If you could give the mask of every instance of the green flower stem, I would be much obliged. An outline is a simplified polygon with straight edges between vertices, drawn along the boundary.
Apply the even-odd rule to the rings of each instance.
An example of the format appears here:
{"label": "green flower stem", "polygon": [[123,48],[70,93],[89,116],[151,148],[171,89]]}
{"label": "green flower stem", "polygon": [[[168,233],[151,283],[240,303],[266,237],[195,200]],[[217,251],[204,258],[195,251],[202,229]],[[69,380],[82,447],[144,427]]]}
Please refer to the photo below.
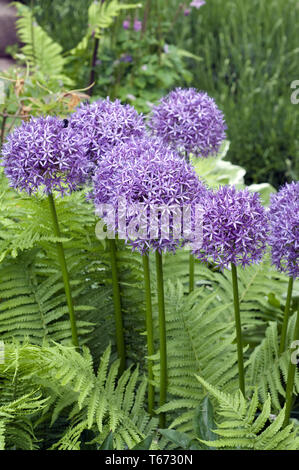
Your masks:
{"label": "green flower stem", "polygon": [[281,354],[284,352],[285,348],[286,337],[288,324],[290,307],[292,295],[293,287],[293,277],[290,277],[289,279],[287,295],[286,303],[284,312],[284,316],[281,334],[279,353]]}
{"label": "green flower stem", "polygon": [[[154,353],[153,323],[152,318],[152,311],[151,288],[150,278],[149,261],[149,256],[146,254],[142,256],[143,260],[144,280],[145,293],[146,311],[146,322],[147,340],[147,344],[148,356],[152,356]],[[153,414],[154,402],[154,387],[152,384],[154,378],[153,373],[153,369],[152,360],[148,359],[148,382],[149,380],[148,389],[148,411],[151,416]]]}
{"label": "green flower stem", "polygon": [[113,298],[115,315],[116,335],[116,342],[118,355],[120,362],[119,373],[122,374],[125,368],[125,346],[124,333],[122,313],[121,309],[120,290],[119,286],[117,265],[116,254],[117,249],[116,245],[116,241],[113,239],[108,239],[109,246],[110,250],[111,268],[112,272],[112,278]]}
{"label": "green flower stem", "polygon": [[[285,416],[283,426],[287,426],[289,422],[292,405],[293,397],[293,393],[295,374],[297,364],[290,361],[288,370],[287,385],[286,389]],[[298,341],[299,339],[299,307],[298,309],[297,316],[294,334],[293,341]]]}
{"label": "green flower stem", "polygon": [[[190,251],[189,258],[189,293],[193,292],[194,290],[194,272],[195,262],[194,257]],[[190,164],[190,156],[186,151],[185,153],[185,159],[188,164]]]}
{"label": "green flower stem", "polygon": [[190,251],[189,260],[189,293],[193,292],[194,290],[194,272],[195,262],[194,257]]}
{"label": "green flower stem", "polygon": [[244,374],[243,351],[242,338],[241,321],[240,314],[239,297],[238,288],[237,269],[234,263],[231,264],[232,275],[232,279],[234,302],[234,306],[235,320],[237,343],[238,359],[239,381],[239,387],[243,395],[245,396],[245,383]]}
{"label": "green flower stem", "polygon": [[[64,250],[62,242],[57,242],[57,248],[58,258],[60,263],[64,285],[67,302],[69,313],[71,327],[72,339],[73,345],[78,349],[79,347],[77,330],[76,321],[73,303],[71,292],[68,269],[66,263]],[[48,196],[49,203],[53,224],[54,233],[57,238],[60,238],[61,236],[55,204],[54,199],[52,193],[49,193]]]}
{"label": "green flower stem", "polygon": [[[163,268],[162,261],[162,255],[156,250],[156,262],[157,284],[158,301],[159,323],[160,347],[160,403],[159,401],[160,406],[164,405],[166,401],[167,389],[167,357],[166,334],[165,309],[164,294]],[[159,420],[159,424],[161,428],[165,428],[166,422],[166,417],[165,413],[160,413]]]}

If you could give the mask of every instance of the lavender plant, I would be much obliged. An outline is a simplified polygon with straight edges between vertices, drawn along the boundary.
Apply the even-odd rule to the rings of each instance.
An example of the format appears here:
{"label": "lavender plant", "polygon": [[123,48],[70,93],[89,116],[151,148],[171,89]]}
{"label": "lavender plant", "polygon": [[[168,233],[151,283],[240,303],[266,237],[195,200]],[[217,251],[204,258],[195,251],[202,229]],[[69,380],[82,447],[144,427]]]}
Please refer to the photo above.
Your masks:
{"label": "lavender plant", "polygon": [[[30,194],[37,194],[40,190],[47,194],[53,223],[54,237],[61,238],[60,228],[57,216],[53,190],[63,195],[74,190],[85,181],[90,166],[80,134],[67,125],[65,121],[55,117],[45,116],[47,117],[33,118],[28,122],[24,122],[7,137],[7,141],[3,146],[2,153],[4,158],[2,163],[6,175],[10,181],[11,186],[21,191],[25,191]],[[62,242],[57,241],[57,251],[62,273],[71,326],[73,345],[79,347],[75,315],[67,266]]]}
{"label": "lavender plant", "polygon": [[[79,132],[82,137],[82,145],[87,148],[86,153],[91,166],[90,176],[94,173],[104,156],[112,151],[114,147],[123,142],[127,142],[131,136],[141,137],[145,130],[144,118],[130,105],[122,105],[119,100],[111,101],[109,97],[107,99],[94,102],[91,104],[83,104],[71,115],[70,122],[70,127],[75,131]],[[109,240],[111,260],[114,305],[116,326],[117,344],[118,353],[121,360],[120,372],[123,372],[125,365],[125,346],[120,293],[117,264],[117,245],[114,239]],[[103,185],[107,184],[106,179],[103,179]],[[109,197],[105,194],[104,199]]]}
{"label": "lavender plant", "polygon": [[[188,161],[190,160],[190,154],[199,157],[205,158],[212,155],[216,155],[219,150],[221,144],[225,138],[225,132],[226,126],[223,115],[217,106],[214,100],[204,92],[199,92],[192,88],[187,89],[177,88],[161,99],[159,103],[153,109],[149,121],[149,126],[153,133],[158,136],[167,144],[174,148]],[[189,264],[189,292],[194,291],[194,258],[190,253]]]}
{"label": "lavender plant", "polygon": [[[181,230],[176,238],[174,234],[175,227],[172,219],[173,211],[181,211],[184,207],[202,203],[207,190],[190,165],[160,140],[144,136],[143,140],[134,138],[115,147],[100,161],[93,179],[94,185],[94,201],[96,205],[111,203],[114,207],[118,207],[118,224],[123,210],[117,203],[122,199],[126,202],[125,212],[129,207],[129,223],[134,225],[134,239],[129,233],[128,242],[134,250],[139,251],[143,257],[147,312],[147,329],[148,353],[150,357],[154,353],[149,268],[148,256],[150,252],[155,252],[159,314],[160,340],[160,407],[165,403],[167,390],[167,352],[165,322],[164,290],[162,253],[168,251],[175,252],[182,244],[183,238]],[[153,225],[147,223],[154,209],[162,212],[157,215],[160,222],[159,230],[153,235]],[[165,234],[162,220],[165,215],[171,220],[168,235]],[[150,412],[153,405],[153,391],[150,385]],[[153,379],[151,363],[149,363],[149,382]],[[165,416],[161,413],[160,422],[161,426],[165,426]],[[142,213],[143,221],[136,217]],[[139,236],[142,228],[144,236]]]}
{"label": "lavender plant", "polygon": [[252,264],[261,262],[263,256],[266,250],[268,233],[268,229],[266,212],[261,203],[258,193],[250,193],[247,189],[238,191],[235,187],[223,186],[216,191],[210,192],[206,199],[203,220],[203,242],[200,249],[194,251],[194,255],[202,261],[211,262],[222,269],[231,267],[236,331],[238,352],[239,384],[241,392],[245,395],[245,386],[243,356],[242,334],[239,301],[237,270],[237,266],[245,267]]}
{"label": "lavender plant", "polygon": [[[299,277],[299,182],[293,182],[283,186],[277,194],[271,196],[271,203],[269,213],[270,226],[271,230],[269,238],[269,242],[271,249],[272,261],[275,267],[280,271],[286,273],[289,277],[289,281],[281,335],[279,352],[282,354],[285,348],[293,286],[294,280]],[[289,365],[286,392],[286,410],[284,424],[288,424],[291,410],[296,364],[290,361]],[[299,340],[299,313],[298,311],[293,340],[294,341]]]}

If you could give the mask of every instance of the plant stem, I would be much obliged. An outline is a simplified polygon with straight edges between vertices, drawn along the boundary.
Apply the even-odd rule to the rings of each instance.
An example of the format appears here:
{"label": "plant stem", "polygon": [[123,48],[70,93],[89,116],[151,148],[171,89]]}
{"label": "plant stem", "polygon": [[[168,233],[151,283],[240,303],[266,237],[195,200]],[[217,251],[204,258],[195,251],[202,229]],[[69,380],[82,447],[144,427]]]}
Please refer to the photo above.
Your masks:
{"label": "plant stem", "polygon": [[92,96],[94,86],[91,86],[95,80],[95,69],[97,57],[98,50],[99,44],[99,38],[94,38],[93,50],[91,60],[90,68],[90,72],[88,86],[90,86],[92,87],[89,88],[87,92],[90,95],[88,96]]}
{"label": "plant stem", "polygon": [[[287,381],[286,394],[286,398],[285,407],[286,405],[285,413],[285,417],[283,425],[284,427],[288,425],[292,406],[293,396],[294,381],[296,368],[297,366],[296,361],[292,362],[292,359],[289,364]],[[293,340],[294,342],[299,340],[299,306],[298,308],[296,322]],[[294,344],[294,348],[296,347]]]}
{"label": "plant stem", "polygon": [[[160,406],[164,405],[166,401],[167,389],[167,357],[166,334],[165,309],[164,292],[163,270],[162,259],[162,255],[156,250],[156,262],[157,284],[158,301],[159,323],[160,347],[160,403],[159,401]],[[160,413],[159,422],[160,427],[164,428],[166,424],[166,417],[165,413]]]}
{"label": "plant stem", "polygon": [[111,267],[112,273],[112,278],[113,298],[115,315],[116,335],[116,340],[117,350],[120,361],[119,373],[122,374],[125,368],[125,346],[124,333],[122,313],[121,309],[120,290],[119,286],[117,265],[116,254],[117,249],[116,246],[116,241],[113,239],[108,239],[110,250]]}
{"label": "plant stem", "polygon": [[[2,119],[0,135],[0,151],[1,149],[5,139],[5,129],[6,125],[7,117],[5,114]],[[6,110],[7,109],[3,110],[6,111]]]}
{"label": "plant stem", "polygon": [[142,24],[141,37],[142,38],[147,28],[149,18],[150,14],[152,0],[146,0],[146,3],[144,8],[144,12]]}
{"label": "plant stem", "polygon": [[[146,322],[147,340],[147,344],[148,356],[152,356],[154,353],[153,323],[152,318],[152,311],[151,288],[150,277],[149,262],[149,258],[148,253],[142,256],[143,260],[144,280],[145,291],[146,311]],[[152,362],[149,358],[148,361],[148,411],[151,416],[153,414],[154,402],[154,387],[151,382],[153,381],[153,375]]]}
{"label": "plant stem", "polygon": [[290,277],[289,279],[287,295],[286,303],[284,312],[284,316],[281,334],[279,353],[281,354],[284,352],[285,348],[285,344],[287,331],[289,316],[290,307],[292,294],[293,286],[293,277]]}
{"label": "plant stem", "polygon": [[194,270],[195,262],[194,257],[190,251],[189,258],[189,293],[191,293],[194,289]]}
{"label": "plant stem", "polygon": [[235,320],[237,343],[238,359],[239,381],[239,387],[243,395],[245,396],[245,383],[244,374],[243,351],[242,338],[241,321],[240,314],[239,297],[238,288],[237,269],[234,263],[231,264],[232,274],[232,279],[234,302],[234,306]]}
{"label": "plant stem", "polygon": [[[71,327],[72,339],[74,346],[78,349],[79,347],[77,331],[76,321],[73,303],[71,292],[70,284],[69,275],[66,263],[64,250],[62,242],[57,242],[57,253],[61,268],[65,291],[69,313]],[[48,197],[53,224],[54,233],[57,238],[60,238],[61,236],[55,204],[54,199],[52,193],[48,193]]]}

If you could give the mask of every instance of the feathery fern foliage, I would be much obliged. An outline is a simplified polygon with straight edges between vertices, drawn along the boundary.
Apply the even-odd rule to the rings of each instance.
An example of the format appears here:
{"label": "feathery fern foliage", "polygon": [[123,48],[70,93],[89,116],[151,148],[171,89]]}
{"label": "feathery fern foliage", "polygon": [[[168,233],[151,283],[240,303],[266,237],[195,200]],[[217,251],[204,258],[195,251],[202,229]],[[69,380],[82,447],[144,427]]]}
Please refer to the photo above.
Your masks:
{"label": "feathery fern foliage", "polygon": [[285,412],[284,407],[274,419],[271,415],[271,398],[269,395],[258,413],[260,407],[257,389],[254,393],[251,400],[247,401],[239,390],[232,395],[222,391],[206,382],[202,377],[196,376],[199,383],[216,399],[219,404],[218,413],[220,419],[217,429],[213,429],[214,433],[219,436],[217,440],[209,441],[202,441],[204,444],[218,448],[249,450],[299,450],[299,439],[292,423],[285,427],[283,427]]}
{"label": "feathery fern foliage", "polygon": [[[182,432],[193,432],[193,419],[195,410],[204,397],[204,391],[196,379],[194,374],[198,373],[214,384],[218,384],[223,389],[233,391],[237,386],[237,360],[236,347],[233,343],[235,336],[234,326],[232,322],[222,321],[221,316],[228,309],[228,305],[223,303],[215,305],[218,292],[212,292],[203,287],[197,290],[188,296],[184,296],[184,288],[180,282],[173,284],[169,281],[166,287],[166,322],[167,334],[168,382],[169,402],[159,409],[173,414],[174,420],[170,426]],[[156,379],[158,384],[159,362],[155,366]],[[175,417],[180,412],[179,416]]]}
{"label": "feathery fern foliage", "polygon": [[19,58],[23,58],[34,69],[41,72],[45,76],[60,78],[70,81],[63,75],[63,69],[66,61],[62,55],[62,47],[51,38],[49,36],[37,23],[30,8],[18,2],[14,2],[18,12],[19,17],[16,24],[19,37],[24,46],[21,48],[22,54]]}
{"label": "feathery fern foliage", "polygon": [[[4,383],[1,394],[4,387],[13,386],[17,378],[22,387],[21,394],[27,388],[38,388],[47,400],[42,401],[43,409],[40,418],[41,424],[47,416],[51,416],[51,426],[62,415],[66,415],[69,425],[58,442],[53,444],[53,448],[74,450],[80,448],[80,441],[83,431],[90,430],[93,436],[92,442],[100,446],[112,429],[113,438],[117,448],[133,447],[154,431],[157,424],[157,419],[151,419],[144,409],[144,399],[146,391],[146,380],[139,376],[138,368],[126,370],[122,376],[117,380],[119,361],[110,363],[110,347],[105,352],[95,373],[92,357],[88,349],[84,347],[82,355],[72,348],[56,344],[49,346],[45,345],[41,347],[25,344],[20,346],[6,344],[5,364],[0,365],[0,383]],[[38,434],[38,424],[35,418],[35,426]]]}

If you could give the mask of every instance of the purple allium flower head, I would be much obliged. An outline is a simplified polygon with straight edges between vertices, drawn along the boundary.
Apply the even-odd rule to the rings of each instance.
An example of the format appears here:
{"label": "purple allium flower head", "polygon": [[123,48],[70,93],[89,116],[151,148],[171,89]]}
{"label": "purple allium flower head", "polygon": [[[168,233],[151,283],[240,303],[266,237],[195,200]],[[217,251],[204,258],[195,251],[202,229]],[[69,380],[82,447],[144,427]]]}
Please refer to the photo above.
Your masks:
{"label": "purple allium flower head", "polygon": [[[121,199],[125,201],[127,206],[126,213],[130,223],[134,222],[139,226],[143,224],[144,236],[128,239],[133,249],[145,254],[148,250],[175,251],[182,243],[182,237],[174,239],[173,234],[174,223],[172,218],[175,210],[180,214],[183,207],[201,204],[208,190],[198,178],[193,168],[189,165],[159,139],[153,139],[147,136],[141,139],[132,138],[125,143],[121,143],[115,147],[100,161],[93,179],[94,187],[94,201],[96,206],[109,203],[116,207]],[[166,237],[160,226],[159,235],[153,237],[149,223],[149,218],[153,211],[157,214],[162,206],[164,214],[170,217],[169,232]],[[137,219],[137,208],[142,215],[143,219]],[[122,209],[118,207],[118,221],[120,217]]]}
{"label": "purple allium flower head", "polygon": [[270,233],[269,242],[271,247],[272,261],[278,270],[286,273],[295,279],[299,277],[299,181],[283,185],[277,194],[271,195],[271,202],[269,210],[270,228]]}
{"label": "purple allium flower head", "polygon": [[198,9],[202,7],[202,6],[206,4],[207,3],[203,0],[194,0],[190,3],[190,7],[193,7]]}
{"label": "purple allium flower head", "polygon": [[145,125],[143,116],[138,114],[134,107],[128,104],[122,105],[119,100],[111,101],[108,97],[104,100],[95,101],[91,104],[83,104],[70,116],[70,126],[84,135],[83,142],[88,149],[88,158],[92,163],[97,164],[104,154],[108,151],[115,145],[121,142],[125,142],[132,136],[140,137],[145,131]]}
{"label": "purple allium flower head", "polygon": [[82,136],[70,127],[67,120],[63,120],[56,117],[46,116],[48,117],[31,118],[29,122],[24,122],[11,133],[7,138],[7,142],[3,145],[2,152],[4,158],[2,164],[4,166],[6,175],[15,189],[24,190],[30,194],[42,189],[47,193],[56,190],[62,193],[69,192],[76,188],[78,184],[83,183],[87,176],[90,164],[86,155],[86,149],[82,143]]}
{"label": "purple allium flower head", "polygon": [[218,108],[214,100],[207,95],[207,93],[199,92],[192,88],[187,89],[177,88],[161,99],[159,103],[153,109],[149,121],[149,126],[154,134],[162,138],[164,142],[169,144],[182,154],[191,153],[199,157],[206,157],[217,153],[222,142],[225,138],[225,131],[226,127],[222,113]]}
{"label": "purple allium flower head", "polygon": [[141,31],[142,27],[142,22],[140,20],[136,19],[135,18],[133,27],[136,32],[137,32]]}
{"label": "purple allium flower head", "polygon": [[128,30],[130,27],[130,21],[128,20],[124,20],[122,26],[123,24],[123,29]]}
{"label": "purple allium flower head", "polygon": [[250,192],[248,189],[238,190],[234,187],[224,186],[215,191],[210,191],[205,203],[205,209],[203,217],[203,236],[202,247],[198,250],[194,250],[194,255],[200,260],[214,263],[221,268],[227,268],[230,263],[245,266],[260,262],[266,249],[268,233],[268,227],[266,211],[261,204],[259,194]]}

